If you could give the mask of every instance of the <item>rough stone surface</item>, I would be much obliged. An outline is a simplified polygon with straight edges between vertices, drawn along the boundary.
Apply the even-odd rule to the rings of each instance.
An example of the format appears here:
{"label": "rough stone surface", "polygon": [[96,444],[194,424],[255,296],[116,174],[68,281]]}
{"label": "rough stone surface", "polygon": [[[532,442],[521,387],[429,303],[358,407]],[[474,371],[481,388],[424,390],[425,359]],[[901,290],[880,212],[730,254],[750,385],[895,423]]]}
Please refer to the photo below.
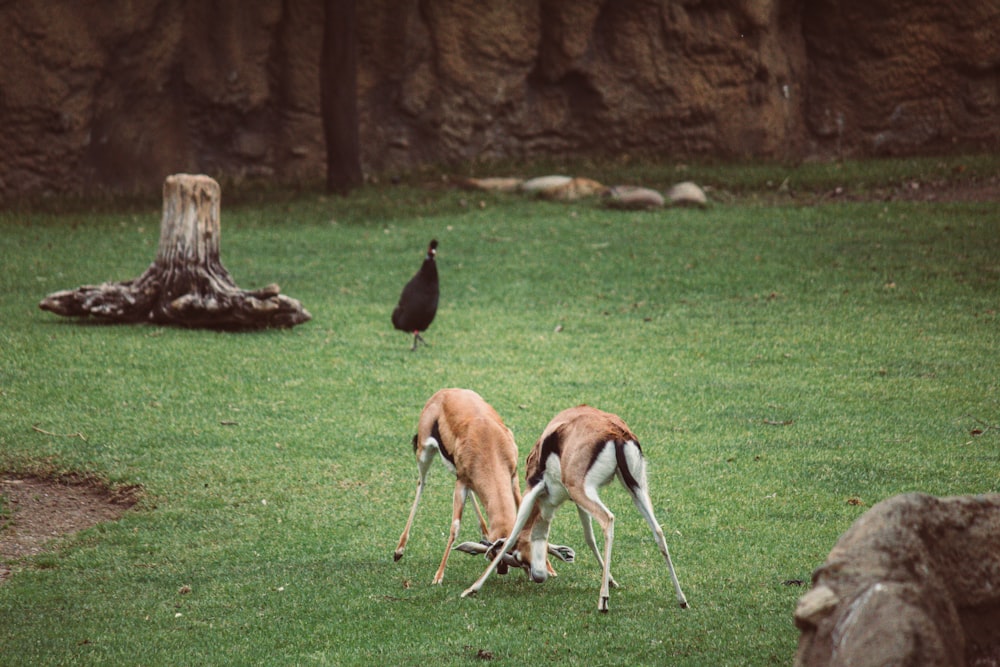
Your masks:
{"label": "rough stone surface", "polygon": [[873,507],[854,523],[833,548],[824,564],[814,573],[812,589],[800,599],[794,619],[801,632],[795,664],[799,667],[841,666],[861,667],[881,665],[985,667],[1000,664],[1000,494],[943,498],[913,493],[891,498]]}
{"label": "rough stone surface", "polygon": [[[467,160],[598,153],[659,156],[669,160],[694,155],[751,156],[784,158],[917,152],[957,145],[996,147],[1000,133],[1000,3],[980,0],[817,0],[679,0],[516,0],[512,2],[372,0],[358,3],[360,131],[363,167],[370,173]],[[217,0],[141,0],[112,4],[99,0],[0,0],[0,39],[5,57],[0,79],[0,195],[96,189],[155,192],[167,173],[202,172],[227,182],[249,177],[274,177],[280,180],[322,179],[325,163],[318,80],[323,3],[318,0]]]}
{"label": "rough stone surface", "polygon": [[905,154],[923,146],[996,140],[1000,115],[1000,2],[923,2],[907,3],[896,0],[822,0],[803,4],[802,25],[809,71],[804,83],[809,99],[804,113],[810,139],[843,153],[880,154]]}

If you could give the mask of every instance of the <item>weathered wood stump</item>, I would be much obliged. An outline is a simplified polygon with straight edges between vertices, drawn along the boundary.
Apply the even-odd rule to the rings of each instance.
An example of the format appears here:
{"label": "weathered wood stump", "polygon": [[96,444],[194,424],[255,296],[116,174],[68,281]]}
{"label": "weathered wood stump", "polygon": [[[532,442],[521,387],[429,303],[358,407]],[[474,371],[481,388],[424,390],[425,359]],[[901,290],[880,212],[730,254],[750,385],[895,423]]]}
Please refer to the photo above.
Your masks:
{"label": "weathered wood stump", "polygon": [[238,330],[293,326],[310,320],[311,316],[297,300],[280,294],[279,286],[272,284],[259,290],[249,291],[238,288],[220,261],[220,187],[216,181],[205,175],[178,174],[167,177],[163,189],[163,213],[157,258],[140,277],[124,282],[108,282],[52,293],[40,302],[39,308],[64,316],[94,316],[111,322],[149,322],[190,327]]}

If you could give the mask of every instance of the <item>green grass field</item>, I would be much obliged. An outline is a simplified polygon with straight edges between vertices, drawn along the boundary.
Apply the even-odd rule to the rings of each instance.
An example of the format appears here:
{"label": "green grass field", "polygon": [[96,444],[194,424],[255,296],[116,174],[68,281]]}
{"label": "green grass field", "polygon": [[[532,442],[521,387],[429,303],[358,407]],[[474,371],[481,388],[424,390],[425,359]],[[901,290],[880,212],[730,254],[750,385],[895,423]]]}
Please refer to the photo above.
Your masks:
{"label": "green grass field", "polygon": [[[862,202],[756,205],[751,192],[787,177],[819,189],[857,180],[866,191],[953,168],[931,161],[772,171],[718,167],[699,178],[738,193],[706,210],[608,211],[593,203],[559,204],[405,184],[367,187],[342,200],[311,192],[222,195],[222,261],[242,288],[277,282],[313,314],[313,321],[293,329],[240,334],[64,320],[36,308],[50,291],[138,276],[156,256],[160,202],[11,208],[0,216],[0,470],[86,471],[116,484],[142,484],[146,495],[126,517],[61,540],[54,552],[16,563],[14,576],[0,586],[0,663],[7,665],[114,664],[173,665],[509,664],[746,665],[791,664],[798,636],[791,614],[811,575],[842,532],[872,504],[914,489],[940,495],[1000,492],[1000,219],[996,203]],[[476,599],[458,597],[486,566],[485,560],[453,553],[442,586],[430,586],[447,537],[453,481],[440,464],[433,471],[403,560],[391,556],[412,500],[417,474],[410,443],[423,402],[446,385],[473,388],[494,405],[513,430],[523,459],[546,423],[560,409],[583,402],[620,414],[638,435],[648,458],[651,494],[691,609],[679,610],[652,535],[619,486],[602,495],[617,517],[610,614],[596,612],[600,576],[570,505],[558,512],[551,539],[575,547],[579,557],[541,587],[519,573],[490,579]],[[388,315],[432,236],[438,239],[443,302],[423,348],[411,354],[407,335],[392,330]],[[631,173],[661,185],[677,178],[675,171],[644,167]],[[474,540],[477,530],[470,510],[461,535]],[[996,173],[997,159],[985,159],[975,168]]]}

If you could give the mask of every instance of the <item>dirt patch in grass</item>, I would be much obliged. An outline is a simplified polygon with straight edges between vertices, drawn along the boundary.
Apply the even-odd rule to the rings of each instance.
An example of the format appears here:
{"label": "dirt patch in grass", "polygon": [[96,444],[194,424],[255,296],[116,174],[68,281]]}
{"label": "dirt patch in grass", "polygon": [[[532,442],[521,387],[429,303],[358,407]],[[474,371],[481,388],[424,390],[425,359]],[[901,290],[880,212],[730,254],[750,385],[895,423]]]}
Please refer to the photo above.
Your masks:
{"label": "dirt patch in grass", "polygon": [[952,202],[985,202],[1000,201],[1000,175],[982,179],[955,182],[942,179],[934,180],[911,180],[895,186],[878,188],[859,194],[844,190],[837,189],[824,195],[827,200],[842,197],[848,200]]}
{"label": "dirt patch in grass", "polygon": [[116,520],[137,502],[141,494],[141,488],[137,486],[111,487],[92,476],[73,474],[50,478],[35,476],[24,476],[0,471],[0,584],[11,576],[11,564],[20,559],[40,554],[48,550],[53,539],[88,528],[103,522]]}
{"label": "dirt patch in grass", "polygon": [[780,188],[757,189],[745,192],[731,193],[724,190],[713,191],[708,197],[724,203],[754,203],[760,205],[773,205],[794,204],[807,206],[840,201],[849,202],[896,201],[939,203],[968,202],[1000,202],[1000,175],[963,180],[933,179],[913,179],[901,183],[862,187],[854,187],[848,179],[842,185],[816,189],[792,189],[785,192]]}

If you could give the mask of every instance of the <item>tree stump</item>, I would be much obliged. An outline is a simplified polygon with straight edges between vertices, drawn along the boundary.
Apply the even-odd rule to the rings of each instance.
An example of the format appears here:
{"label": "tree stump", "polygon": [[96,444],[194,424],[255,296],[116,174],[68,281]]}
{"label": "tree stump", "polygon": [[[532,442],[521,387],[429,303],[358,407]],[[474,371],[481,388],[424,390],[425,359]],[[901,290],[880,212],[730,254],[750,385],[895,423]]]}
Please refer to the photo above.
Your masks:
{"label": "tree stump", "polygon": [[252,292],[238,288],[220,261],[220,187],[215,180],[203,175],[177,174],[167,177],[163,187],[163,213],[157,258],[140,277],[124,282],[111,282],[52,293],[40,302],[39,308],[64,316],[94,316],[111,322],[149,322],[190,327],[235,330],[293,326],[310,320],[311,316],[297,300],[280,294],[280,288],[273,284]]}

